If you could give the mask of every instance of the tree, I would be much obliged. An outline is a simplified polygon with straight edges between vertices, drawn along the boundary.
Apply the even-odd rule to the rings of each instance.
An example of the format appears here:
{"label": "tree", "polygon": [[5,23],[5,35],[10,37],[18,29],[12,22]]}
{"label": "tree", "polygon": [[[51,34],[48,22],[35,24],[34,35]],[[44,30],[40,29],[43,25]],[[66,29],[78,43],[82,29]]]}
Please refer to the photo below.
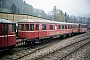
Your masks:
{"label": "tree", "polygon": [[71,22],[69,18],[69,15],[65,12],[64,16],[65,14],[65,22]]}
{"label": "tree", "polygon": [[20,11],[18,7],[17,13],[20,14]]}
{"label": "tree", "polygon": [[59,21],[64,22],[65,20],[65,16],[62,10],[59,10]]}
{"label": "tree", "polygon": [[54,6],[53,9],[54,20],[56,20],[57,8],[58,7]]}
{"label": "tree", "polygon": [[42,13],[40,14],[42,14],[42,18],[44,18],[45,14],[45,13],[42,9]]}
{"label": "tree", "polygon": [[17,8],[15,4],[13,3],[10,9],[11,11],[11,13],[16,13],[17,12]]}
{"label": "tree", "polygon": [[67,16],[67,13],[65,11],[65,22],[67,22],[67,18],[66,20]]}

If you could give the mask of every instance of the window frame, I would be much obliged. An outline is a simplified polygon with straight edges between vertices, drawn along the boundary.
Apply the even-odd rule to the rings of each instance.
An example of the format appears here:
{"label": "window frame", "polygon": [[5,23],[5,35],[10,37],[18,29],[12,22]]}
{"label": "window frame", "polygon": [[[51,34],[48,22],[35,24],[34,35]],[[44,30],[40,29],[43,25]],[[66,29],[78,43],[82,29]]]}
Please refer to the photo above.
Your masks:
{"label": "window frame", "polygon": [[58,25],[58,29],[61,29],[61,25]]}
{"label": "window frame", "polygon": [[[25,29],[25,31],[29,31],[29,27],[29,24],[25,24]],[[27,27],[26,25],[27,25],[28,25]],[[28,27],[28,29],[26,28]]]}
{"label": "window frame", "polygon": [[52,30],[53,30],[53,25],[49,25],[49,29]]}
{"label": "window frame", "polygon": [[65,25],[62,25],[62,29],[65,29]]}
{"label": "window frame", "polygon": [[[42,24],[42,30],[46,30],[46,25],[47,24]],[[45,28],[43,28],[44,26]]]}
{"label": "window frame", "polygon": [[1,35],[8,35],[8,32],[10,32],[8,28],[10,28],[9,25],[10,24],[2,24],[1,30],[2,28],[1,32]]}
{"label": "window frame", "polygon": [[68,25],[68,29],[72,29],[72,25]]}
{"label": "window frame", "polygon": [[[36,24],[36,30],[39,30],[39,24]],[[37,26],[38,25],[38,26]],[[38,28],[37,28],[38,27]]]}
{"label": "window frame", "polygon": [[65,24],[64,29],[68,29],[68,26],[66,25]]}
{"label": "window frame", "polygon": [[[25,24],[21,24],[21,31],[22,31],[26,30],[24,29],[24,25]],[[22,30],[22,25],[23,25],[23,29]]]}
{"label": "window frame", "polygon": [[[34,31],[34,24],[29,24],[29,29],[30,31]],[[31,29],[31,25],[33,25],[33,29]]]}
{"label": "window frame", "polygon": [[[9,24],[9,32],[15,32],[14,29],[14,28],[13,24]],[[12,30],[11,31],[11,29],[12,29]]]}

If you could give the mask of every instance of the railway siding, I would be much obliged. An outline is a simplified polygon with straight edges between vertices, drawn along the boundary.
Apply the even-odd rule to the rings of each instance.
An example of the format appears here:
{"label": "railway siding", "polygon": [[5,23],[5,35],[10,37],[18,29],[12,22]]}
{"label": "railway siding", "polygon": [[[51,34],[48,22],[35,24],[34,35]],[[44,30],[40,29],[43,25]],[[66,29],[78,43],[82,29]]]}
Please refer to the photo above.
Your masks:
{"label": "railway siding", "polygon": [[44,44],[42,45],[44,46],[41,45],[36,48],[32,49],[25,49],[25,51],[24,51],[20,49],[22,51],[18,51],[15,53],[14,51],[12,55],[9,55],[5,57],[2,59],[0,59],[1,60],[11,60],[9,59],[14,60],[18,60],[16,59],[21,60],[31,60],[39,58],[54,52],[58,50],[68,46],[72,44],[77,43],[77,42],[82,40],[87,39],[90,37],[85,34],[87,33],[83,34],[71,37],[72,38],[66,38],[62,40],[58,39],[60,40],[51,41],[51,44],[50,42],[48,43],[46,44],[48,45]]}
{"label": "railway siding", "polygon": [[[59,50],[53,53],[47,55],[36,60],[50,60],[51,59],[51,60],[69,60],[69,58],[71,59],[74,60],[75,60],[69,57],[69,58],[65,59],[68,56],[73,53],[74,51],[77,51],[79,48],[82,48],[84,46],[85,47],[85,45],[86,45],[90,43],[90,40],[87,39],[87,40],[84,40],[84,41],[78,42],[79,43],[74,44],[67,47]],[[82,60],[82,57],[83,57],[82,55],[86,55],[82,53],[82,55],[78,54],[80,59],[81,58],[81,60]],[[76,60],[79,60],[79,59],[76,59]],[[81,55],[82,57],[80,57]],[[88,51],[89,52],[89,51]],[[84,53],[85,53],[85,52]]]}
{"label": "railway siding", "polygon": [[[33,53],[23,58],[20,59],[23,60],[27,59],[25,60],[32,59],[30,60],[34,59],[39,58],[43,56],[54,52],[65,47],[75,43],[82,40],[89,38],[89,36],[85,36],[87,37],[82,37],[72,40],[69,41],[65,40],[64,40],[61,42],[56,43],[47,47],[43,49],[37,50]],[[69,39],[68,38],[68,40],[69,40]]]}

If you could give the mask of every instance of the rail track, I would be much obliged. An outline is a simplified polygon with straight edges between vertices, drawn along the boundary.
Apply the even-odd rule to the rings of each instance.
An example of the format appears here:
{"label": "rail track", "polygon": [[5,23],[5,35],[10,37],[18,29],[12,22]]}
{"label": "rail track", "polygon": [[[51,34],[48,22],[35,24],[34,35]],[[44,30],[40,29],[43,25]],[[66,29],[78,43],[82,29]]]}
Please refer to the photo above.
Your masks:
{"label": "rail track", "polygon": [[82,47],[85,46],[90,43],[90,39],[87,39],[80,41],[76,43],[72,44],[68,46],[58,50],[54,52],[44,56],[40,58],[40,57],[35,60],[50,60],[48,59],[55,60],[62,60],[68,56],[76,51]]}
{"label": "rail track", "polygon": [[[0,58],[0,60],[17,60],[17,59],[21,59],[22,60],[22,59],[25,60],[28,59],[27,57],[29,57],[29,59],[31,59],[31,60],[36,59],[38,58],[46,55],[55,51],[58,50],[58,47],[59,49],[63,49],[63,48],[84,40],[84,39],[88,39],[89,37],[88,36],[85,37],[84,34],[61,40],[55,40],[55,41],[51,41],[50,43],[43,44],[36,46],[34,48],[26,47],[24,49],[22,48],[21,49],[16,48],[15,50],[18,50],[16,52],[14,51],[15,53],[12,54],[10,55],[10,54],[2,58]],[[53,47],[55,47],[58,46],[56,49],[53,50]],[[65,45],[64,43],[66,43],[68,41],[68,44]],[[56,46],[53,45],[56,45]],[[83,38],[84,37],[84,38]],[[64,45],[63,45],[64,44]],[[61,45],[61,46],[60,46]],[[22,49],[23,49],[23,50]],[[47,50],[47,51],[46,51]]]}

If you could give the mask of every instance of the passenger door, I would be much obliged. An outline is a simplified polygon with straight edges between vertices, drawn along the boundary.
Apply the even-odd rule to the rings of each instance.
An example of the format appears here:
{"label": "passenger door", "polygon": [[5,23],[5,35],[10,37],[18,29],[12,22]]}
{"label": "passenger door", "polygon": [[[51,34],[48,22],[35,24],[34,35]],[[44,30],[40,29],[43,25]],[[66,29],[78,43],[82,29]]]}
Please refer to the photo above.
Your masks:
{"label": "passenger door", "polygon": [[8,24],[2,24],[2,45],[3,47],[8,46]]}

